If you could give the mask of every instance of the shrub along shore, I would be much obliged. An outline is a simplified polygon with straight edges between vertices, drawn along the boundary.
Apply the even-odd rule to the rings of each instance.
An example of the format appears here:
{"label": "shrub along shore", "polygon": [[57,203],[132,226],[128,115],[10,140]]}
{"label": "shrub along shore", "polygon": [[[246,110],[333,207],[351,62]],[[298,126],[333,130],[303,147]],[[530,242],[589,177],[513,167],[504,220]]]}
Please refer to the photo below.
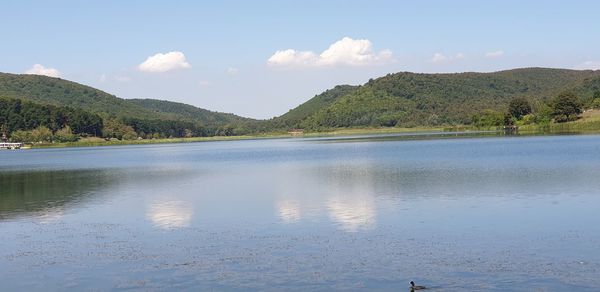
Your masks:
{"label": "shrub along shore", "polygon": [[[506,134],[504,127],[475,127],[471,125],[464,126],[403,128],[391,127],[367,128],[338,128],[315,132],[306,132],[300,135],[283,132],[276,132],[257,135],[223,136],[178,138],[146,139],[125,140],[96,138],[97,137],[83,138],[73,142],[27,143],[32,148],[49,148],[82,147],[112,146],[123,145],[142,145],[176,143],[186,143],[220,141],[252,140],[263,139],[304,138],[334,136],[369,135],[390,134],[433,133],[428,137],[434,137],[438,134],[456,133],[462,134],[486,132],[486,136],[500,136]],[[517,126],[517,135],[541,135],[564,134],[600,134],[600,110],[586,111],[579,120],[562,123],[551,123],[542,125],[532,124]]]}

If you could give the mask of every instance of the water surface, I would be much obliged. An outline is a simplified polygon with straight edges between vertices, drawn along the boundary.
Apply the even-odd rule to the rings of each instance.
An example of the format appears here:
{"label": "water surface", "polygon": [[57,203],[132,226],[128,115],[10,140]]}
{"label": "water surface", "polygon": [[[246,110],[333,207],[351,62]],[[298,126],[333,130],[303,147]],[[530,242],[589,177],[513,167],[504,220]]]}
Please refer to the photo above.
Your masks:
{"label": "water surface", "polygon": [[116,290],[125,289],[158,290],[407,290],[410,279],[440,291],[499,291],[564,290],[597,291],[600,287],[600,136],[571,136],[423,139],[411,140],[382,137],[262,140],[18,151],[0,151],[0,279],[5,290]]}

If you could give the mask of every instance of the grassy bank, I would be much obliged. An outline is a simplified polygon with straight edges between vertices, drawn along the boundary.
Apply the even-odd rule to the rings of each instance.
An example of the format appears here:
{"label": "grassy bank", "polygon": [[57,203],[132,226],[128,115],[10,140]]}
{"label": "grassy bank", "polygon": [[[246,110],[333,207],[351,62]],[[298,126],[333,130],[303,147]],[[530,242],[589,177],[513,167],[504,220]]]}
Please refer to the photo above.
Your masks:
{"label": "grassy bank", "polygon": [[181,143],[200,142],[219,141],[242,140],[268,138],[275,138],[279,136],[272,136],[263,135],[259,136],[224,136],[202,137],[180,138],[149,139],[133,140],[113,140],[107,141],[100,138],[84,138],[76,142],[56,143],[45,143],[33,144],[31,148],[53,148],[76,147],[89,147],[104,146],[127,145],[163,144],[168,143]]}
{"label": "grassy bank", "polygon": [[231,136],[198,137],[186,138],[145,139],[137,140],[112,140],[108,141],[100,138],[83,138],[76,142],[56,143],[38,143],[31,145],[34,148],[53,148],[76,147],[89,147],[104,146],[127,145],[161,144],[170,143],[182,143],[199,142],[222,141],[248,140],[257,139],[297,138],[302,137],[336,136],[351,135],[384,134],[436,131],[442,131],[463,130],[464,128],[421,127],[415,128],[390,128],[352,128],[334,129],[317,132],[309,132],[299,135],[293,135],[286,132],[276,132],[253,135]]}
{"label": "grassy bank", "polygon": [[553,133],[578,133],[582,132],[587,133],[593,133],[600,132],[600,110],[588,110],[582,114],[581,118],[575,121],[562,123],[550,123],[545,125],[533,124],[527,125],[523,125],[519,126],[519,132],[524,133],[532,132]]}

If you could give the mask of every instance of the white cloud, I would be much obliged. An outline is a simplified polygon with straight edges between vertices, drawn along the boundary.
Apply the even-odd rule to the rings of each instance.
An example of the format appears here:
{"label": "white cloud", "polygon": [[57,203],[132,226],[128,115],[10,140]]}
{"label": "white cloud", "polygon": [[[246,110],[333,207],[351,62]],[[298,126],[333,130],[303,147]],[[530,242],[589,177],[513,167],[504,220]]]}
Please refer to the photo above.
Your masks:
{"label": "white cloud", "polygon": [[309,67],[342,65],[355,66],[369,65],[393,59],[392,58],[392,52],[388,50],[384,50],[378,53],[374,52],[370,41],[366,39],[354,39],[345,37],[340,40],[330,45],[328,49],[317,55],[314,51],[298,51],[293,49],[281,50],[277,51],[267,60],[267,64],[271,66],[292,67]]}
{"label": "white cloud", "polygon": [[99,78],[99,82],[103,83],[107,81],[107,77],[108,78],[106,74],[102,74]]}
{"label": "white cloud", "polygon": [[585,62],[580,64],[576,66],[575,65],[575,69],[582,70],[600,70],[600,61],[587,61]]}
{"label": "white cloud", "polygon": [[435,53],[431,60],[432,62],[437,63],[443,62],[448,60],[448,57],[440,53]]}
{"label": "white cloud", "polygon": [[273,66],[312,66],[317,65],[318,58],[313,52],[307,51],[297,51],[293,49],[284,50],[278,51],[274,54],[267,60],[267,64]]}
{"label": "white cloud", "polygon": [[212,84],[213,83],[208,80],[200,80],[199,83],[200,86],[203,87],[211,86]]}
{"label": "white cloud", "polygon": [[451,62],[449,61],[461,60],[466,58],[465,54],[461,53],[457,53],[456,55],[452,56],[447,56],[441,53],[435,53],[431,59],[431,62],[436,63]]}
{"label": "white cloud", "polygon": [[382,59],[387,59],[391,57],[391,51],[385,50],[376,55],[372,49],[372,44],[369,40],[363,39],[359,40],[355,40],[345,36],[343,39],[338,41],[333,44],[326,50],[319,55],[319,63],[326,65],[335,65],[339,64],[352,65],[365,65],[374,63]]}
{"label": "white cloud", "polygon": [[163,54],[159,53],[149,57],[142,63],[138,67],[139,70],[143,72],[158,73],[166,72],[177,69],[182,69],[191,68],[191,66],[186,60],[186,56],[181,52],[177,51],[174,51]]}
{"label": "white cloud", "polygon": [[47,68],[40,64],[35,64],[34,66],[26,71],[25,70],[25,74],[29,74],[42,75],[52,77],[60,77],[60,73],[57,69],[53,68]]}
{"label": "white cloud", "polygon": [[240,69],[231,67],[227,69],[227,74],[231,76],[237,75],[239,71],[239,70]]}
{"label": "white cloud", "polygon": [[502,50],[497,50],[499,51],[488,52],[484,55],[486,59],[487,58],[491,58],[491,59],[495,58],[499,58],[503,56],[504,55],[504,51]]}

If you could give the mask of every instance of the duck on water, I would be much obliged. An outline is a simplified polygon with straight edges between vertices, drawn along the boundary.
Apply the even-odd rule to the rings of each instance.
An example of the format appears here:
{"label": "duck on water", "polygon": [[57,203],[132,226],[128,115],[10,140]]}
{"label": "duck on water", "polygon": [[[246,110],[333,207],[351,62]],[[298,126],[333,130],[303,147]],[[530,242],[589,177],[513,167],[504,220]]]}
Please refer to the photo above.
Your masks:
{"label": "duck on water", "polygon": [[410,286],[411,291],[420,290],[421,290],[428,289],[424,286],[415,285],[414,281],[410,281],[411,287]]}

